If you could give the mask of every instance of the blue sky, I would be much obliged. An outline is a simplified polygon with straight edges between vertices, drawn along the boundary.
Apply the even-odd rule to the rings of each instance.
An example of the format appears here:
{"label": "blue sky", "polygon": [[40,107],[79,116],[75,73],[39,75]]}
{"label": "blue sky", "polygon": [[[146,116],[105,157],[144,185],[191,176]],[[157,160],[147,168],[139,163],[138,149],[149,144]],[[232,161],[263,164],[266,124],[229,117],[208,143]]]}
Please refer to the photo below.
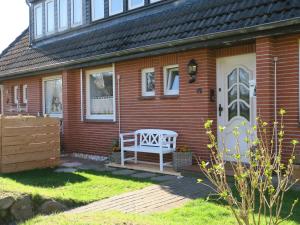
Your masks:
{"label": "blue sky", "polygon": [[10,43],[14,41],[16,37],[20,35],[22,31],[28,27],[29,21],[28,12],[28,8],[25,0],[1,0],[0,7],[0,52],[2,52]]}

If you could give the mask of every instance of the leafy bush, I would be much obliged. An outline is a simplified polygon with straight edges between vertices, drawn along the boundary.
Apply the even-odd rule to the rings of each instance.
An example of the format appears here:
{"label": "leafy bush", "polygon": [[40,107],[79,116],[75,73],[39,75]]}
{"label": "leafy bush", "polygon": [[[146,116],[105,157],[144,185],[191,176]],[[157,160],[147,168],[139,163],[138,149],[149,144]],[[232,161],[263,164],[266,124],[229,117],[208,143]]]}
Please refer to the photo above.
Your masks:
{"label": "leafy bush", "polygon": [[[285,193],[298,181],[292,181],[293,165],[295,158],[295,148],[298,143],[297,139],[291,142],[292,151],[291,155],[287,161],[283,161],[282,154],[284,147],[284,126],[283,121],[285,110],[281,109],[279,113],[281,116],[280,122],[275,121],[273,125],[271,126],[260,118],[256,119],[257,125],[245,130],[246,123],[242,122],[240,126],[233,129],[233,135],[236,143],[234,149],[227,149],[225,145],[224,132],[227,127],[220,127],[218,128],[222,136],[222,146],[218,146],[217,140],[213,133],[212,128],[213,120],[208,120],[205,124],[205,128],[210,141],[208,147],[211,153],[211,157],[209,161],[199,161],[201,170],[212,183],[212,187],[219,197],[227,202],[238,224],[253,225],[267,224],[272,225],[277,225],[288,219],[292,214],[294,208],[298,201],[298,199],[294,201],[290,208],[289,214],[285,217],[281,217]],[[247,142],[247,152],[246,156],[250,164],[243,163],[241,159],[240,138],[242,129],[246,133],[246,137],[243,141]],[[226,176],[225,165],[229,165],[234,174],[233,179],[233,185]],[[223,155],[233,152],[234,162],[226,162]],[[277,148],[274,147],[277,142]]]}

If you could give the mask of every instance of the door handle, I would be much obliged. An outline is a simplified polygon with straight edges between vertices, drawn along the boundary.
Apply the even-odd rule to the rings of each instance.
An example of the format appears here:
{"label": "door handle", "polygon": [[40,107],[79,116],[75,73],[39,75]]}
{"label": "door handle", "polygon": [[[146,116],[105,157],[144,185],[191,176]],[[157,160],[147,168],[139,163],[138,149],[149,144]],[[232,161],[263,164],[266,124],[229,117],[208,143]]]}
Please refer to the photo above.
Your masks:
{"label": "door handle", "polygon": [[219,113],[220,118],[222,115],[223,108],[221,104],[219,104],[219,109],[218,107]]}

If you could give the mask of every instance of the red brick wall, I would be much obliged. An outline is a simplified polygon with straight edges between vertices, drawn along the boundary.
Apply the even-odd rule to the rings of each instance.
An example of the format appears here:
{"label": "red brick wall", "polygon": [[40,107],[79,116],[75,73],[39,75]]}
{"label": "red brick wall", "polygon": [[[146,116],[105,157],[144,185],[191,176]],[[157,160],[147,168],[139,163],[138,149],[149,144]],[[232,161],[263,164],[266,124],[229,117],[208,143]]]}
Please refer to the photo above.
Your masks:
{"label": "red brick wall", "polygon": [[[203,158],[208,158],[208,152],[206,147],[207,139],[203,126],[204,121],[211,118],[216,122],[216,102],[210,102],[210,90],[216,88],[216,57],[222,57],[248,53],[257,51],[257,108],[268,121],[272,121],[274,115],[273,110],[274,103],[273,90],[273,56],[277,55],[279,59],[278,72],[278,81],[279,91],[278,104],[285,107],[289,113],[287,118],[288,138],[299,137],[300,131],[298,124],[299,107],[298,102],[298,76],[299,72],[298,47],[299,35],[276,38],[259,38],[255,44],[250,44],[210,50],[202,49],[154,57],[150,57],[116,63],[115,68],[116,74],[116,86],[118,82],[117,78],[120,74],[121,133],[143,128],[157,128],[170,129],[179,132],[178,145],[188,144],[195,153]],[[118,137],[118,115],[116,122],[81,121],[80,104],[80,69],[61,72],[63,79],[64,135],[64,147],[67,152],[78,152],[90,154],[108,155],[112,140]],[[12,85],[27,83],[29,96],[28,108],[30,113],[35,114],[42,111],[42,76],[38,76],[4,82],[9,97]],[[163,66],[178,64],[180,72],[180,94],[178,98],[164,98],[163,93]],[[154,67],[156,74],[156,95],[154,99],[141,99],[141,69]],[[192,59],[196,59],[199,69],[196,82],[190,84],[186,69],[188,62]],[[5,105],[6,112],[12,103],[8,101]],[[85,107],[85,88],[84,90],[84,109]],[[84,68],[83,72],[92,68]],[[85,87],[85,77],[82,83]],[[198,93],[201,88],[203,93]],[[115,105],[118,106],[118,98]]]}

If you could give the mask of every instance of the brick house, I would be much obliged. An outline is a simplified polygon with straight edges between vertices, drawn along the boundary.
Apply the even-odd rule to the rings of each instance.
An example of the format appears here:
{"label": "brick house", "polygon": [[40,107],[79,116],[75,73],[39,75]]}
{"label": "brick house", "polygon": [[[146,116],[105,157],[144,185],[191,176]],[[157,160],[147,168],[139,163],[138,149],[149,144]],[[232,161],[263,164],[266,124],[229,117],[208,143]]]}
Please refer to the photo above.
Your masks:
{"label": "brick house", "polygon": [[[203,126],[204,120],[213,119],[216,124],[226,125],[229,130],[245,119],[249,126],[254,124],[256,115],[259,115],[269,122],[274,120],[275,110],[284,107],[288,112],[286,119],[286,130],[287,140],[300,137],[299,116],[299,51],[300,29],[300,1],[295,0],[116,0],[28,0],[30,15],[30,25],[0,56],[1,112],[6,115],[23,113],[37,115],[45,114],[61,118],[63,122],[63,137],[64,151],[104,156],[110,153],[112,140],[117,138],[120,132],[126,132],[143,128],[160,128],[173,130],[179,133],[178,145],[187,144],[198,155],[204,158],[208,158],[207,139]],[[193,76],[188,70],[189,66],[197,66],[197,72]],[[285,152],[286,157],[289,152],[288,147]],[[230,141],[230,133],[226,138]]]}

